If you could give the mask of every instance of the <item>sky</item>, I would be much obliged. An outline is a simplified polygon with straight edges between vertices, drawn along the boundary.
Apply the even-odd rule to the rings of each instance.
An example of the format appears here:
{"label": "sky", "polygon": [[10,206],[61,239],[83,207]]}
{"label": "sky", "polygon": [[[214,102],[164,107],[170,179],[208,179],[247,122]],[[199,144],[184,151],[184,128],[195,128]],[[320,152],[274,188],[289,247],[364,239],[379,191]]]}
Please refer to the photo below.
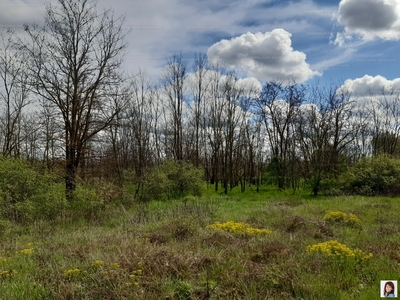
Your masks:
{"label": "sky", "polygon": [[[99,10],[108,9],[114,10],[115,16],[125,15],[126,39],[128,46],[123,66],[127,73],[134,74],[140,69],[153,76],[159,75],[168,58],[175,53],[181,53],[190,67],[195,52],[206,53],[210,62],[235,70],[240,78],[255,78],[261,83],[274,80],[283,81],[293,81],[310,85],[319,84],[343,84],[354,93],[379,93],[379,86],[400,88],[400,0],[298,0],[291,1],[225,0],[99,0],[97,6]],[[12,27],[17,31],[26,23],[43,24],[46,2],[42,0],[0,0],[0,27]]]}

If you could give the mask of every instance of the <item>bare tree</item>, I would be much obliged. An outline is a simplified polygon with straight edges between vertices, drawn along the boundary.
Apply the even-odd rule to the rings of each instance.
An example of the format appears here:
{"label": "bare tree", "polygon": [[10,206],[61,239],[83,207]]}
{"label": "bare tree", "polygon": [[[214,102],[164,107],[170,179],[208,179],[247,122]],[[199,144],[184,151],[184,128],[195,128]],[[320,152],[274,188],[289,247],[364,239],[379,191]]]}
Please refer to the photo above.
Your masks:
{"label": "bare tree", "polygon": [[26,158],[32,161],[38,160],[42,160],[41,151],[41,126],[40,121],[37,117],[37,112],[27,113],[23,114],[21,121],[20,128],[19,130],[20,142],[19,148],[21,149],[21,154]]}
{"label": "bare tree", "polygon": [[40,118],[41,140],[43,147],[43,158],[46,165],[48,169],[52,168],[55,164],[56,158],[60,156],[60,151],[62,151],[62,143],[61,139],[62,135],[62,121],[57,115],[57,108],[52,105],[45,100],[41,105],[41,109],[39,117]]}
{"label": "bare tree", "polygon": [[295,122],[298,111],[298,107],[305,101],[305,86],[293,84],[287,86],[274,82],[267,82],[264,86],[259,98],[255,99],[255,112],[259,119],[264,125],[268,138],[269,147],[271,154],[271,166],[273,166],[279,188],[284,189],[286,185],[286,181],[289,156],[295,134]]}
{"label": "bare tree", "polygon": [[192,140],[194,140],[195,145],[193,163],[194,161],[195,166],[199,166],[200,161],[200,157],[201,139],[204,134],[204,132],[201,125],[202,115],[204,112],[204,104],[206,97],[209,82],[207,79],[209,68],[207,61],[207,56],[203,53],[195,53],[194,58],[194,63],[193,67],[194,79],[190,85],[190,89],[192,94],[193,100],[191,104],[191,108],[193,113],[192,126],[193,127]]}
{"label": "bare tree", "polygon": [[[224,141],[222,145],[223,152],[222,161],[222,177],[225,194],[228,192],[228,183],[230,189],[238,185],[239,182],[244,175],[243,153],[245,148],[246,138],[246,123],[248,115],[246,109],[247,101],[244,101],[245,93],[245,87],[237,82],[237,79],[233,73],[229,73],[225,78],[223,86],[223,101],[224,103],[222,125],[223,123],[223,132],[222,132]],[[242,181],[242,189],[244,189],[243,180]]]}
{"label": "bare tree", "polygon": [[129,87],[130,91],[129,103],[125,112],[124,120],[122,128],[120,141],[122,148],[126,150],[125,158],[123,162],[124,166],[131,166],[135,171],[136,179],[139,187],[146,168],[150,167],[155,162],[155,151],[154,146],[155,138],[153,134],[154,129],[158,120],[156,115],[157,109],[157,96],[153,85],[148,76],[145,72],[140,71],[132,80]]}
{"label": "bare tree", "polygon": [[341,164],[347,163],[341,160],[347,152],[347,147],[355,140],[360,125],[353,119],[354,103],[350,98],[350,94],[344,90],[340,90],[335,86],[316,86],[310,90],[311,103],[301,107],[299,115],[297,119],[297,128],[304,167],[304,178],[309,181],[314,195],[317,195],[320,190],[322,180],[331,177],[335,177],[338,173]]}
{"label": "bare tree", "polygon": [[393,87],[389,90],[382,85],[380,94],[371,95],[369,98],[371,105],[370,111],[369,111],[373,121],[372,140],[371,141],[374,155],[385,153],[390,155],[394,154],[398,145],[400,137],[400,89]]}
{"label": "bare tree", "polygon": [[206,174],[211,184],[215,184],[215,191],[218,191],[219,185],[223,153],[223,144],[224,140],[223,136],[224,116],[225,103],[223,100],[223,88],[222,69],[217,66],[212,69],[210,75],[209,96],[205,104],[203,118],[203,129],[206,133],[207,139],[207,145],[209,149],[206,150]]}
{"label": "bare tree", "polygon": [[25,67],[24,55],[22,51],[18,50],[15,46],[15,35],[10,31],[0,33],[0,87],[0,108],[2,112],[1,119],[1,132],[3,137],[2,154],[6,156],[19,156],[20,152],[20,147],[21,137],[20,135],[23,110],[29,103],[29,91],[27,83],[27,71]]}
{"label": "bare tree", "polygon": [[351,148],[348,154],[347,154],[350,160],[350,163],[354,163],[363,157],[369,156],[372,154],[371,135],[372,130],[371,129],[372,125],[371,118],[372,114],[367,107],[362,107],[362,104],[367,104],[364,102],[360,102],[358,98],[354,100],[359,104],[354,108],[353,117],[353,124],[358,127],[358,133],[351,144]]}
{"label": "bare tree", "polygon": [[120,110],[118,85],[122,82],[118,72],[121,63],[123,51],[125,47],[123,29],[123,19],[119,18],[115,19],[111,11],[97,12],[95,4],[91,1],[58,0],[58,6],[48,5],[46,10],[45,25],[43,29],[39,29],[34,26],[25,25],[25,30],[30,37],[29,41],[23,43],[23,48],[31,59],[29,65],[31,76],[34,80],[31,84],[37,94],[47,101],[53,103],[58,109],[63,119],[65,147],[65,170],[66,196],[69,201],[73,201],[73,192],[76,187],[76,171],[83,158],[86,145],[92,138],[111,124]]}
{"label": "bare tree", "polygon": [[[173,122],[170,130],[172,134],[172,141],[168,140],[166,141],[166,145],[172,144],[167,152],[171,152],[173,158],[179,160],[183,160],[183,111],[185,103],[185,82],[187,75],[187,66],[181,54],[175,54],[169,58],[165,67],[162,79],[161,79],[165,94],[168,100],[168,106],[169,113],[166,119],[167,122]],[[165,135],[170,135],[167,131]]]}

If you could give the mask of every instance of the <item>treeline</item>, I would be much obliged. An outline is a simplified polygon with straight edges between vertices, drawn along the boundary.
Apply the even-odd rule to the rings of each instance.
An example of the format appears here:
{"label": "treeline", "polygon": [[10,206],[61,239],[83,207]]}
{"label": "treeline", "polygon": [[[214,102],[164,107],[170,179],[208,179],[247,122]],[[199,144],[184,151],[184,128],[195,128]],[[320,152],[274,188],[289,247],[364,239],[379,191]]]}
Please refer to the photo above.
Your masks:
{"label": "treeline", "polygon": [[[179,54],[171,55],[157,79],[152,79],[143,72],[129,78],[122,75],[122,54],[125,47],[122,20],[113,18],[111,11],[97,15],[96,7],[87,1],[77,2],[66,0],[59,0],[59,6],[48,6],[45,27],[25,26],[24,38],[10,31],[1,32],[0,61],[0,143],[2,156],[21,157],[40,162],[48,169],[63,167],[65,174],[67,199],[72,200],[72,193],[76,188],[76,176],[83,178],[103,177],[120,185],[129,182],[135,184],[137,194],[149,190],[144,187],[152,170],[167,161],[185,162],[203,170],[206,182],[215,186],[215,190],[227,192],[235,187],[258,190],[262,184],[274,184],[281,189],[309,188],[316,196],[322,189],[326,191],[336,189],[342,175],[362,160],[385,154],[383,160],[398,156],[398,144],[400,124],[400,91],[382,89],[382,93],[365,96],[354,95],[339,85],[305,85],[292,82],[266,82],[262,86],[253,78],[239,79],[234,72],[208,63],[206,54],[196,53],[191,61],[187,61]],[[370,194],[384,191],[358,187],[356,191],[368,190]]]}

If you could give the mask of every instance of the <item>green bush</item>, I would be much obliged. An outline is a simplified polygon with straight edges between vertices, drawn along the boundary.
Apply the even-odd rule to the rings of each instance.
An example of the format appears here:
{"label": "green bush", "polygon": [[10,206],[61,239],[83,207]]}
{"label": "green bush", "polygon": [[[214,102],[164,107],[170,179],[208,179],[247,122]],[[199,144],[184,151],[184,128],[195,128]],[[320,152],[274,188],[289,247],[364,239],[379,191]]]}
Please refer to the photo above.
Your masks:
{"label": "green bush", "polygon": [[149,200],[153,199],[164,200],[175,199],[191,195],[196,196],[200,196],[204,187],[203,170],[195,167],[192,164],[182,161],[165,160],[162,164],[155,168],[145,176],[142,189],[140,195],[140,200]]}
{"label": "green bush", "polygon": [[69,210],[72,214],[75,219],[79,218],[83,218],[88,220],[100,217],[101,213],[105,210],[106,204],[104,200],[100,197],[98,195],[95,189],[93,188],[78,186],[74,192],[74,200],[69,206]]}
{"label": "green bush", "polygon": [[13,226],[13,224],[8,220],[6,220],[0,219],[0,239],[2,239],[7,236],[8,236],[10,231]]}
{"label": "green bush", "polygon": [[378,155],[380,156],[369,158],[363,158],[350,169],[341,180],[345,183],[345,188],[349,190],[350,192],[363,195],[400,195],[400,160],[391,157],[387,155]]}
{"label": "green bush", "polygon": [[106,181],[97,180],[87,184],[78,185],[73,195],[74,200],[70,203],[68,203],[67,209],[69,216],[72,220],[84,219],[90,221],[104,221],[118,211],[118,204],[129,205],[121,188]]}
{"label": "green bush", "polygon": [[50,175],[43,175],[34,170],[28,162],[20,159],[0,157],[0,218],[2,218],[17,223],[29,222],[36,219],[42,218],[55,218],[60,209],[65,205],[65,198],[56,193],[58,191],[50,189],[54,183],[54,178]]}

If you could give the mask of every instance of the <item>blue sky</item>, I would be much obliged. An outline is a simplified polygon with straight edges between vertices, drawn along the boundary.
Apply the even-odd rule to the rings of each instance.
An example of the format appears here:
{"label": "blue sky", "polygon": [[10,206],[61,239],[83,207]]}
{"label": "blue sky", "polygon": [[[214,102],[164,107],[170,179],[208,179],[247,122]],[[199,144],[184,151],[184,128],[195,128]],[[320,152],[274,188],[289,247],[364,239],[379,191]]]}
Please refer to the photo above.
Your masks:
{"label": "blue sky", "polygon": [[[287,80],[292,79],[306,84],[354,81],[358,78],[364,84],[391,84],[400,74],[399,68],[400,54],[400,0],[345,0],[339,1],[327,0],[267,1],[249,0],[116,0],[112,1],[98,0],[98,10],[112,8],[116,15],[125,15],[128,46],[124,67],[127,72],[134,74],[140,68],[155,76],[160,73],[167,57],[180,51],[190,64],[195,51],[207,53],[210,61],[236,70],[239,77],[254,77],[262,83],[268,80]],[[0,0],[0,21],[3,28],[10,24],[16,27],[25,23],[42,22],[44,14],[43,0]],[[366,80],[365,75],[370,75],[373,79]]]}

